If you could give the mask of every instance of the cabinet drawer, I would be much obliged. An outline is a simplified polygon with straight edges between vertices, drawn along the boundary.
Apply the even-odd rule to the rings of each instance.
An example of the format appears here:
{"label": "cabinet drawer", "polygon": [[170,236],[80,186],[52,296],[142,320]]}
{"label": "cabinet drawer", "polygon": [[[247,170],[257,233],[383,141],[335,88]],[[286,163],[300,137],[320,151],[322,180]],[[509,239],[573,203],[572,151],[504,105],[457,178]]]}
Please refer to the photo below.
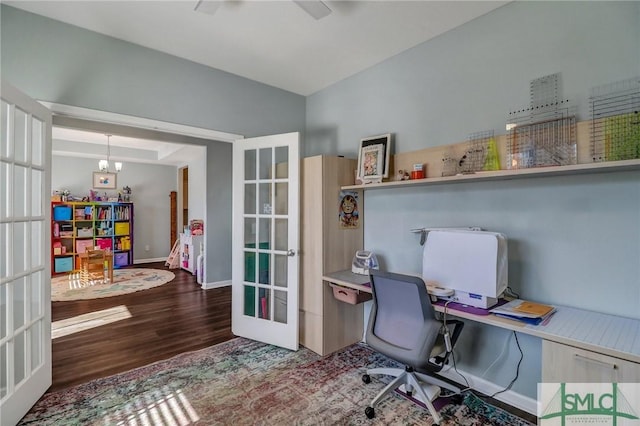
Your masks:
{"label": "cabinet drawer", "polygon": [[543,340],[542,347],[542,381],[550,383],[566,382],[571,383],[607,383],[616,382],[621,383],[640,382],[640,364],[598,353],[554,342]]}

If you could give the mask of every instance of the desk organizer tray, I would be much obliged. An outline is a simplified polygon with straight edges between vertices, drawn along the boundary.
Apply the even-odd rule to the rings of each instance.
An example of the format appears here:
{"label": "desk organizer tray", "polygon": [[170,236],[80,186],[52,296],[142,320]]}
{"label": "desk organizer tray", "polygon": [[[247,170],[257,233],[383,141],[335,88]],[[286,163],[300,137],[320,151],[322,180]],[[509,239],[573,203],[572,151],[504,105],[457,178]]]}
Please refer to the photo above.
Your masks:
{"label": "desk organizer tray", "polygon": [[332,287],[334,297],[338,300],[350,304],[357,304],[362,303],[366,301],[371,300],[372,296],[370,293],[360,291],[360,290],[350,288],[342,286],[332,283],[330,283],[331,289]]}

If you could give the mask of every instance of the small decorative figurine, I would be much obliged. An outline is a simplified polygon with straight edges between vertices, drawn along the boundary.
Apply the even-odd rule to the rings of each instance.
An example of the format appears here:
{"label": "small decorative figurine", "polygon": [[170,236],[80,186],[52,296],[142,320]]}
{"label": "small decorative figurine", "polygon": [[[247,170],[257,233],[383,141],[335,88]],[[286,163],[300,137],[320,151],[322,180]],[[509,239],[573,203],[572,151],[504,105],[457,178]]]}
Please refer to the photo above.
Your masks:
{"label": "small decorative figurine", "polygon": [[127,186],[126,186],[124,187],[123,188],[123,192],[122,201],[125,202],[130,202],[131,200],[131,188]]}

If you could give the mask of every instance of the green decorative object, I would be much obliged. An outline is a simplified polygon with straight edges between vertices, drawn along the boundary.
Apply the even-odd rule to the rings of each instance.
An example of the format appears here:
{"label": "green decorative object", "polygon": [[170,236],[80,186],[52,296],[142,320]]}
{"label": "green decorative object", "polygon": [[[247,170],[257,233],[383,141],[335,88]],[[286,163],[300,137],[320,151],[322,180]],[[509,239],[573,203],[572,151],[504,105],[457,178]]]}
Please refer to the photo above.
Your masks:
{"label": "green decorative object", "polygon": [[500,163],[498,151],[496,142],[494,138],[490,138],[487,147],[487,153],[483,167],[483,171],[493,171],[500,170]]}
{"label": "green decorative object", "polygon": [[609,117],[605,118],[605,150],[606,160],[613,161],[626,160],[640,158],[640,118],[638,112]]}

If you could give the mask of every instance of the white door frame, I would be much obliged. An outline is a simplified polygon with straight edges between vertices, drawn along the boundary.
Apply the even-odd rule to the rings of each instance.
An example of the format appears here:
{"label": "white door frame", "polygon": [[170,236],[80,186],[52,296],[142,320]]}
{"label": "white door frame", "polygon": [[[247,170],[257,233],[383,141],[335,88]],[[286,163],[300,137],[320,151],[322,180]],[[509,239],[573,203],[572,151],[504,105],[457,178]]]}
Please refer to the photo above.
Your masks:
{"label": "white door frame", "polygon": [[[165,133],[210,140],[218,142],[230,143],[244,139],[243,135],[202,128],[128,115],[81,107],[45,101],[37,101],[50,110],[54,116],[58,116],[98,123],[103,123],[117,125]],[[204,248],[207,253],[207,227],[205,226]],[[182,210],[178,210],[178,224],[181,222]],[[204,209],[204,220],[207,216],[207,207],[205,202]],[[178,206],[180,206],[181,200],[180,192],[178,190]],[[183,229],[178,227],[177,231],[179,235]]]}
{"label": "white door frame", "polygon": [[156,131],[224,142],[232,143],[236,140],[245,138],[241,135],[208,129],[150,119],[98,110],[43,101],[38,101],[47,108],[55,115],[85,120],[126,126]]}

